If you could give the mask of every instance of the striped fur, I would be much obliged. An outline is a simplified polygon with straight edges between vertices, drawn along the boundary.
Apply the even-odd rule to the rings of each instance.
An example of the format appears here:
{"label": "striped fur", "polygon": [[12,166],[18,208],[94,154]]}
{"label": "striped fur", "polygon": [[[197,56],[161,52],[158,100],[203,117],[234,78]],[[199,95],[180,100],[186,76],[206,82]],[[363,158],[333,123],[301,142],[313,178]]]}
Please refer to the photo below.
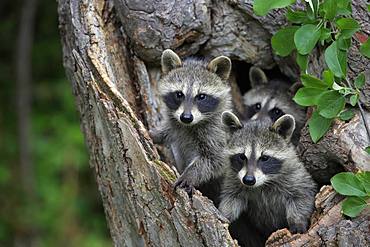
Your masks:
{"label": "striped fur", "polygon": [[[228,165],[221,193],[220,211],[232,222],[238,219],[243,212],[246,220],[256,227],[265,239],[274,231],[281,228],[287,227],[293,232],[303,232],[307,230],[309,219],[314,209],[314,199],[316,192],[316,185],[296,154],[295,148],[289,140],[294,129],[294,117],[285,114],[281,121],[277,121],[271,128],[269,123],[258,121],[249,121],[241,128],[233,133],[225,151]],[[256,180],[254,185],[244,185],[243,178],[248,175],[254,176]],[[241,159],[234,158],[241,154]],[[264,244],[260,242],[257,246]]]}
{"label": "striped fur", "polygon": [[[165,119],[163,120],[162,125],[151,133],[154,141],[158,143],[162,142],[173,147],[174,155],[176,157],[176,167],[182,174],[174,185],[184,188],[191,186],[198,186],[220,176],[223,171],[224,159],[222,150],[225,148],[227,135],[225,128],[221,122],[221,113],[226,110],[231,110],[232,106],[231,100],[230,87],[227,81],[231,67],[231,61],[226,57],[219,57],[208,63],[202,60],[190,59],[183,61],[172,51],[166,50],[162,56],[162,70],[164,74],[159,83],[159,91],[166,106],[164,110]],[[193,119],[190,123],[184,123],[181,118],[183,113],[191,114]],[[174,93],[180,97],[169,99],[165,97]],[[205,95],[205,99],[199,95]],[[177,92],[181,92],[180,96]]]}
{"label": "striped fur", "polygon": [[302,128],[305,122],[305,110],[296,104],[292,99],[294,92],[294,86],[292,86],[286,81],[274,79],[269,81],[265,74],[260,68],[254,66],[250,69],[249,76],[252,88],[251,90],[244,94],[243,99],[246,110],[245,115],[246,120],[250,119],[255,120],[257,119],[261,121],[270,120],[270,123],[274,122],[281,116],[288,113],[294,117],[297,125],[293,136],[292,142],[295,144],[298,142],[301,128]]}

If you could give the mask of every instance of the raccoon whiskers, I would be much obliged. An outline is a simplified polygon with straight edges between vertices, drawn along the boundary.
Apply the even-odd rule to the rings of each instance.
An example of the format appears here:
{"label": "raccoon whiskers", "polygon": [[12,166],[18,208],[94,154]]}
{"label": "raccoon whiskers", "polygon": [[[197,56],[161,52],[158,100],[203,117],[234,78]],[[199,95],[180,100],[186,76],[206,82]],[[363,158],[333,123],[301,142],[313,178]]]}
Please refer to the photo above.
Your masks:
{"label": "raccoon whiskers", "polygon": [[[283,115],[270,127],[265,122],[257,121],[249,121],[241,126],[237,117],[228,112],[223,122],[230,130],[231,136],[224,154],[229,157],[224,180],[221,191],[221,200],[219,209],[230,221],[239,220],[250,222],[264,236],[268,236],[274,231],[281,228],[287,227],[293,232],[303,232],[307,229],[309,219],[314,209],[314,199],[316,191],[316,185],[298,158],[294,146],[290,144],[290,139],[295,127],[294,118],[290,115]],[[244,218],[239,218],[241,214]]]}
{"label": "raccoon whiskers", "polygon": [[285,114],[291,114],[295,119],[297,127],[294,132],[292,140],[293,144],[297,144],[299,139],[300,131],[305,122],[305,116],[306,116],[304,108],[297,105],[292,99],[295,92],[298,88],[296,84],[291,85],[286,81],[275,79],[269,80],[265,74],[260,68],[254,66],[250,68],[249,77],[252,89],[246,93],[243,97],[245,108],[246,108],[245,115],[246,120],[253,119],[251,120],[266,121],[272,123]]}
{"label": "raccoon whiskers", "polygon": [[[162,79],[158,82],[159,88],[159,92],[165,106],[164,119],[161,124],[160,130],[166,134],[159,135],[165,137],[165,144],[172,147],[175,159],[176,167],[180,172],[183,172],[176,182],[175,187],[185,188],[206,183],[211,179],[220,177],[222,173],[222,168],[224,165],[223,150],[226,144],[227,134],[221,122],[221,116],[222,112],[231,110],[231,88],[227,81],[231,70],[231,62],[229,58],[222,56],[217,57],[208,63],[204,60],[190,58],[182,61],[178,55],[170,50],[165,50],[162,55],[161,59],[162,71]],[[218,200],[218,195],[209,195],[214,201]],[[208,192],[204,190],[201,192],[208,196]]]}

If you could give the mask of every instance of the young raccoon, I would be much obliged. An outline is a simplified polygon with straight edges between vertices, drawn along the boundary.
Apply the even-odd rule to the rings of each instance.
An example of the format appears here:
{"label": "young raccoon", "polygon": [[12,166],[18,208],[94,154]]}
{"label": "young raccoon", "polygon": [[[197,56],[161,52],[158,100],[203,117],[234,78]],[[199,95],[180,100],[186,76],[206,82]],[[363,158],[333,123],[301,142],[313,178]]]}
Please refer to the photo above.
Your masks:
{"label": "young raccoon", "polygon": [[249,72],[249,77],[252,89],[246,93],[243,97],[246,110],[245,117],[252,120],[259,119],[259,120],[266,119],[270,119],[272,123],[285,114],[290,114],[295,118],[296,124],[296,129],[293,135],[292,143],[296,144],[298,142],[301,128],[302,128],[305,122],[305,110],[294,102],[291,98],[294,96],[296,85],[290,86],[286,81],[275,79],[270,81],[265,74],[260,68],[253,66]]}
{"label": "young raccoon", "polygon": [[272,126],[265,122],[257,121],[246,122],[244,128],[236,116],[228,111],[222,114],[222,122],[234,130],[225,150],[227,157],[228,165],[221,193],[220,211],[233,223],[243,212],[265,239],[274,231],[281,228],[288,227],[291,232],[303,232],[307,230],[309,219],[314,209],[314,199],[316,192],[316,187],[315,183],[298,158],[294,147],[290,142],[295,126],[294,118],[290,115],[282,115]]}
{"label": "young raccoon", "polygon": [[227,81],[231,68],[231,63],[230,59],[224,56],[220,56],[214,59],[207,64],[203,61],[194,59],[188,59],[182,62],[176,53],[170,50],[164,50],[161,61],[163,76],[159,83],[159,90],[166,107],[165,118],[162,125],[157,129],[151,132],[154,142],[159,143],[173,144],[175,152],[174,156],[178,158],[176,165],[178,169],[182,174],[176,182],[175,187],[191,189],[191,186],[198,186],[220,176],[224,164],[222,155],[222,151],[226,143],[226,135],[225,128],[221,122],[221,115],[223,111],[232,109],[230,87]]}

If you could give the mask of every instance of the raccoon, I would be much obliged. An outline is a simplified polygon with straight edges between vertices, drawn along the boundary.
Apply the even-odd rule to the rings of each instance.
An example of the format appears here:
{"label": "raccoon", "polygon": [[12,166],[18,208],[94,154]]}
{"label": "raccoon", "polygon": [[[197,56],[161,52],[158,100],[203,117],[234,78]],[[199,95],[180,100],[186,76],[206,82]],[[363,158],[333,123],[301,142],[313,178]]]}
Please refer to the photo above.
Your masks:
{"label": "raccoon", "polygon": [[226,130],[221,121],[221,115],[223,111],[232,109],[230,87],[227,81],[231,70],[231,63],[230,59],[224,56],[220,56],[207,63],[203,60],[193,59],[181,60],[178,55],[171,50],[165,50],[162,55],[161,62],[163,75],[159,83],[159,92],[165,104],[165,119],[160,127],[151,132],[154,142],[159,143],[171,144],[175,147],[176,167],[182,174],[175,183],[175,187],[186,188],[190,193],[192,186],[198,186],[220,176],[222,172],[224,161],[223,163],[222,151],[226,143]]}
{"label": "raccoon", "polygon": [[222,116],[223,123],[230,128],[233,132],[225,150],[228,164],[221,192],[221,201],[218,209],[233,223],[243,213],[262,236],[265,241],[272,232],[282,228],[288,227],[291,232],[306,232],[309,219],[314,209],[314,199],[317,191],[315,183],[298,158],[294,146],[290,141],[295,128],[295,119],[290,115],[283,115],[271,126],[268,122],[250,121],[242,124],[236,116],[230,112],[225,112]]}
{"label": "raccoon", "polygon": [[270,119],[272,123],[285,114],[290,114],[295,118],[296,126],[292,141],[295,145],[298,142],[301,128],[302,128],[305,122],[305,110],[294,102],[292,98],[299,84],[289,85],[286,81],[275,79],[269,81],[265,73],[259,68],[253,65],[249,72],[249,77],[252,89],[246,93],[243,97],[244,104],[246,109],[245,114],[246,120],[252,119],[253,120],[257,119],[262,120]]}

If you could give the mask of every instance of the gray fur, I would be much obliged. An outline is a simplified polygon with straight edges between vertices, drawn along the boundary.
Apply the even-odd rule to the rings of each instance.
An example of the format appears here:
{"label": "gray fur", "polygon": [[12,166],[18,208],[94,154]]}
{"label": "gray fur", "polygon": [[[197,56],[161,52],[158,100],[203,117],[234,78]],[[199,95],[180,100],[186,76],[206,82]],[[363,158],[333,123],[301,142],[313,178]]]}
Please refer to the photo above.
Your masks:
{"label": "gray fur", "polygon": [[[297,89],[296,85],[291,86],[288,82],[280,80],[269,80],[265,74],[260,68],[253,66],[250,70],[249,76],[252,89],[246,93],[243,97],[244,104],[246,108],[245,119],[247,120],[251,119],[268,120],[272,123],[277,119],[272,119],[270,115],[272,110],[275,108],[282,110],[282,114],[290,114],[295,118],[296,124],[296,128],[293,134],[293,142],[295,145],[298,141],[301,129],[305,122],[305,110],[296,104],[292,99],[296,89]],[[255,105],[260,102],[261,108],[256,114]]]}
{"label": "gray fur", "polygon": [[277,133],[281,136],[289,141],[290,141],[291,138],[295,129],[295,120],[293,116],[288,114],[285,114],[274,122],[271,128]]}
{"label": "gray fur", "polygon": [[170,71],[176,68],[181,67],[182,63],[181,60],[178,55],[171,50],[169,49],[168,49],[164,51],[161,58],[161,64],[162,72],[163,74],[167,74]]}
{"label": "gray fur", "polygon": [[[235,166],[231,166],[230,158],[226,159],[228,165],[226,169],[226,173],[221,193],[221,202],[219,208],[222,213],[232,222],[239,218],[243,211],[250,222],[256,226],[257,230],[263,234],[265,238],[275,230],[287,227],[293,232],[303,232],[307,230],[309,219],[314,209],[314,199],[316,192],[316,185],[300,161],[296,153],[294,145],[291,144],[287,134],[292,128],[281,128],[286,131],[279,132],[279,125],[284,125],[292,127],[291,122],[291,117],[283,116],[277,124],[271,128],[268,123],[259,121],[250,121],[245,124],[243,128],[234,132],[225,150],[226,156],[231,157],[238,153],[244,153],[246,158],[243,162],[243,168],[236,170]],[[262,183],[251,186],[244,185],[241,181],[243,172],[242,170],[246,171],[245,176],[256,171],[256,168],[250,169],[255,159],[259,161],[264,154],[281,161],[281,165],[280,169],[277,173],[260,175]]]}
{"label": "gray fur", "polygon": [[[164,143],[175,147],[177,158],[176,167],[182,174],[174,185],[186,188],[190,186],[197,186],[221,175],[224,163],[224,159],[222,150],[226,144],[226,140],[227,134],[225,128],[221,122],[221,115],[223,111],[231,110],[232,106],[231,100],[230,87],[227,81],[231,67],[231,61],[226,57],[221,56],[208,63],[202,60],[188,59],[181,62],[176,57],[172,58],[170,56],[178,56],[173,52],[165,51],[162,55],[167,57],[161,61],[170,61],[169,65],[162,62],[163,70],[167,72],[161,79],[159,83],[159,92],[164,100],[169,93],[181,91],[184,96],[183,100],[176,110],[176,105],[171,101],[170,108],[165,106],[165,118],[160,127],[151,132],[154,141],[158,143]],[[193,122],[186,124],[181,121],[181,113],[186,112],[194,117]],[[213,99],[205,104],[200,104],[197,97],[201,94],[206,94],[208,99]],[[172,61],[177,61],[174,67]],[[166,70],[173,66],[172,70],[168,71]]]}
{"label": "gray fur", "polygon": [[231,132],[235,130],[240,129],[244,126],[243,125],[242,123],[236,115],[229,111],[226,111],[222,113],[221,118],[222,123],[228,128]]}
{"label": "gray fur", "polygon": [[231,70],[231,62],[229,58],[225,56],[220,56],[214,59],[208,64],[207,69],[212,72],[218,75],[222,80],[226,80],[229,78]]}
{"label": "gray fur", "polygon": [[253,88],[260,85],[267,84],[268,84],[268,79],[264,72],[260,68],[256,66],[252,66],[250,69],[249,74],[249,78],[251,85],[252,89]]}

